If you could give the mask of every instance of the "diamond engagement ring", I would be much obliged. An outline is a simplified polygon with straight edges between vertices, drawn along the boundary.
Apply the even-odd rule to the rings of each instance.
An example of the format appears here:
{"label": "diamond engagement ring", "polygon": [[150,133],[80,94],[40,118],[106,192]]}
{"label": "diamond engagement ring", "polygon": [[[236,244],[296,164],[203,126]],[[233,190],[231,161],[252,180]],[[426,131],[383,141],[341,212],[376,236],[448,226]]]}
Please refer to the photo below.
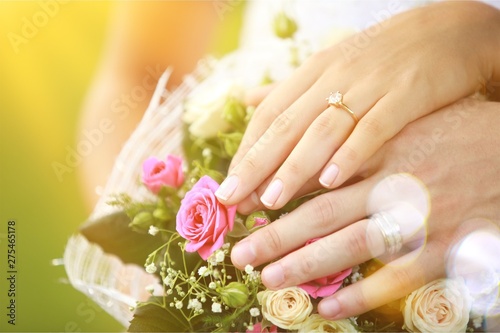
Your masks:
{"label": "diamond engagement ring", "polygon": [[402,247],[402,242],[403,238],[401,232],[400,226],[390,214],[383,212],[373,214],[370,218],[378,228],[382,234],[384,240],[385,246],[385,252],[391,255],[397,253]]}
{"label": "diamond engagement ring", "polygon": [[335,107],[340,108],[348,112],[352,117],[357,124],[358,120],[358,119],[354,112],[348,107],[343,103],[343,96],[339,91],[335,92],[336,93],[331,92],[329,97],[325,99],[328,101],[328,105],[334,106]]}

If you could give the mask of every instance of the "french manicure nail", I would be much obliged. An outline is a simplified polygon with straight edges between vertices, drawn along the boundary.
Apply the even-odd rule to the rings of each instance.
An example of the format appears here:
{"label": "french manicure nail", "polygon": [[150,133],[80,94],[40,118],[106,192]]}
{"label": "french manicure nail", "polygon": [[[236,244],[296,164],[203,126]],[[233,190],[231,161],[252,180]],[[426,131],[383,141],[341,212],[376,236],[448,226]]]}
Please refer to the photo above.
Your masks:
{"label": "french manicure nail", "polygon": [[272,182],[266,189],[264,193],[261,197],[260,199],[262,203],[264,203],[267,207],[271,207],[274,205],[281,194],[283,189],[283,183],[280,179],[276,179],[272,181]]}
{"label": "french manicure nail", "polygon": [[328,319],[334,319],[341,311],[341,307],[339,301],[335,299],[325,299],[320,302],[318,306],[318,310],[322,316],[323,316]]}
{"label": "french manicure nail", "polygon": [[331,164],[323,171],[319,179],[319,182],[325,187],[330,187],[334,182],[339,172],[339,167],[335,164]]}
{"label": "french manicure nail", "polygon": [[225,201],[229,199],[234,192],[238,186],[239,182],[239,178],[235,175],[231,175],[223,181],[219,188],[216,190],[215,195],[220,199]]}
{"label": "french manicure nail", "polygon": [[251,241],[245,240],[247,241],[242,241],[236,244],[233,248],[231,252],[231,258],[234,264],[239,267],[244,267],[248,264],[252,264],[256,258],[256,254],[253,246]]}
{"label": "french manicure nail", "polygon": [[267,287],[272,288],[277,288],[281,285],[282,285],[284,281],[284,277],[283,270],[280,264],[279,263],[275,263],[266,267],[262,272],[262,279],[267,283],[265,283]]}

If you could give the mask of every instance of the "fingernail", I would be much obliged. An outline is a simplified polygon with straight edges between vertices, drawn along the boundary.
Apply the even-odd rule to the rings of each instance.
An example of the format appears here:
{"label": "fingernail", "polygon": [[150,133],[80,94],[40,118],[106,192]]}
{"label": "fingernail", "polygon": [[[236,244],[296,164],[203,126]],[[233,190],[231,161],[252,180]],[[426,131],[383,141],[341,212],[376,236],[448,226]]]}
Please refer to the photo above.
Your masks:
{"label": "fingernail", "polygon": [[239,178],[235,175],[231,175],[223,181],[219,188],[216,190],[215,195],[220,199],[225,201],[229,199],[236,189],[239,183]]}
{"label": "fingernail", "polygon": [[341,307],[339,302],[335,299],[324,299],[319,303],[318,308],[318,312],[324,317],[328,319],[334,319],[341,311]]}
{"label": "fingernail", "polygon": [[281,285],[282,285],[284,281],[284,277],[283,270],[280,264],[279,263],[275,263],[266,267],[262,272],[262,279],[265,284],[268,288],[277,288]]}
{"label": "fingernail", "polygon": [[238,243],[234,246],[231,252],[231,257],[233,264],[239,267],[244,267],[248,264],[252,264],[256,258],[256,254],[253,245],[250,240],[246,240]]}
{"label": "fingernail", "polygon": [[261,197],[260,199],[262,203],[263,203],[268,207],[272,207],[276,202],[279,197],[280,196],[283,189],[283,182],[279,179],[275,179],[266,189],[264,193]]}
{"label": "fingernail", "polygon": [[319,182],[325,187],[330,187],[334,182],[338,174],[339,170],[338,166],[335,164],[331,164],[323,171],[319,179]]}

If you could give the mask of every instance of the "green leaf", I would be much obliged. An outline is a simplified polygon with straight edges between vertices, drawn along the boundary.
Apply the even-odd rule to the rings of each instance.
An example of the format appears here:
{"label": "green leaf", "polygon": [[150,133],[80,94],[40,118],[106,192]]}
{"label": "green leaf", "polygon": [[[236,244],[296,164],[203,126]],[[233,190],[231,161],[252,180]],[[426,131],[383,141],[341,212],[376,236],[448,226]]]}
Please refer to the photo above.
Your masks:
{"label": "green leaf", "polygon": [[119,257],[124,263],[134,263],[138,265],[143,266],[148,255],[162,245],[161,237],[154,237],[148,234],[142,234],[135,232],[129,228],[130,218],[123,212],[117,212],[98,219],[94,221],[88,222],[81,227],[80,231],[89,241],[98,244],[107,253],[113,254]]}
{"label": "green leaf", "polygon": [[134,316],[127,331],[130,332],[185,332],[190,330],[189,324],[183,318],[179,310],[173,308],[169,310],[154,304],[149,303],[141,306],[136,309]]}

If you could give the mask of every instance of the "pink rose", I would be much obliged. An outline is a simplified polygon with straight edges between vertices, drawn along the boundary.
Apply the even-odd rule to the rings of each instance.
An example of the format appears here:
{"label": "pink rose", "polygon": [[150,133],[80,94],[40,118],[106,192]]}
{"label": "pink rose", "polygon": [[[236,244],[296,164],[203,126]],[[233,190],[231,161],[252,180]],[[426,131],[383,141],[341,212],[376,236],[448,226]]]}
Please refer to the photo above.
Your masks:
{"label": "pink rose", "polygon": [[[329,296],[333,294],[340,288],[342,284],[344,279],[351,274],[353,268],[349,268],[340,272],[310,281],[306,283],[299,285],[299,287],[306,291],[309,295],[315,299],[319,297],[325,297]],[[305,246],[306,246],[318,240],[320,238],[316,238],[306,242]]]}
{"label": "pink rose", "polygon": [[149,157],[143,164],[143,171],[142,180],[151,192],[157,194],[163,186],[167,186],[177,188],[181,186],[184,180],[184,174],[182,168],[182,159],[173,155],[168,155],[165,161],[158,160],[156,157]]}
{"label": "pink rose", "polygon": [[188,253],[197,251],[205,261],[213,252],[222,247],[225,235],[233,228],[236,211],[236,206],[232,206],[228,207],[220,203],[216,198],[214,194],[219,187],[218,183],[208,176],[203,176],[185,196],[181,202],[181,206],[177,214],[176,225],[177,232],[184,238],[189,241],[185,249]]}
{"label": "pink rose", "polygon": [[257,323],[253,324],[253,330],[246,330],[246,333],[276,333],[278,332],[277,327],[276,325],[272,325],[269,330],[266,328],[263,329],[261,323]]}

